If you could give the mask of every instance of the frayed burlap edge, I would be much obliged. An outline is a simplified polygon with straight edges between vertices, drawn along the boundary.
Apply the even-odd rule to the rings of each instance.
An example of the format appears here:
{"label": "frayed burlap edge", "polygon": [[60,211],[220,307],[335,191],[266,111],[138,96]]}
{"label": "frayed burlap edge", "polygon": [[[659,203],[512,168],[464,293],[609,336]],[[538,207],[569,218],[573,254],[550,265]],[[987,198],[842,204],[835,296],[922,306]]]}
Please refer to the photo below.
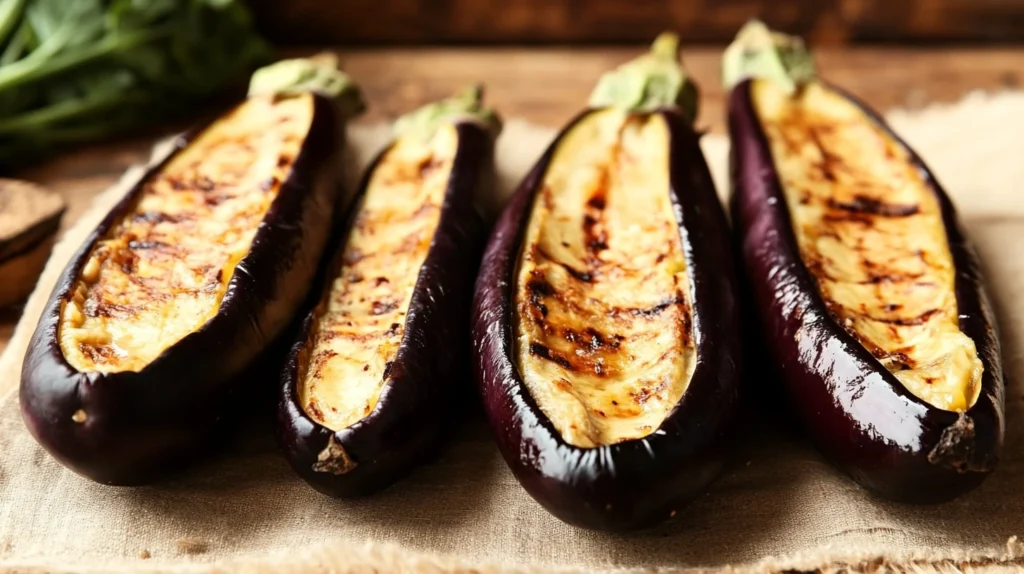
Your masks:
{"label": "frayed burlap edge", "polygon": [[[594,571],[585,569],[532,566],[505,566],[496,564],[472,563],[457,557],[433,555],[409,551],[394,545],[368,542],[361,545],[338,543],[313,546],[298,552],[291,550],[257,558],[231,559],[212,564],[163,562],[148,564],[135,561],[115,561],[88,565],[21,562],[16,564],[0,562],[0,574],[120,574],[130,572],[141,574],[340,574],[374,572],[396,572],[416,574],[582,574]],[[658,569],[609,568],[603,571],[612,574],[692,574],[707,573],[730,574],[772,574],[784,572],[821,572],[827,574],[946,574],[980,572],[1020,571],[1024,566],[1024,544],[1013,537],[1008,540],[1006,552],[999,556],[949,557],[936,558],[916,551],[899,557],[884,557],[874,553],[846,553],[833,547],[782,557],[770,557],[752,564],[717,568],[680,568]]]}

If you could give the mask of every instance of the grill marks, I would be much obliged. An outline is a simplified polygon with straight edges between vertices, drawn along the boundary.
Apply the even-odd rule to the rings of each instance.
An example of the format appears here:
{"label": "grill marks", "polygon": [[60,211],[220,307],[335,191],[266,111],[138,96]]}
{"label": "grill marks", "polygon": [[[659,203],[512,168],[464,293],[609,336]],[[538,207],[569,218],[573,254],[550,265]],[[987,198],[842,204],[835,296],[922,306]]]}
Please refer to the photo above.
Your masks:
{"label": "grill marks", "polygon": [[[328,363],[337,353],[330,349],[320,351],[314,354],[310,360],[308,368],[314,378],[321,378]],[[324,411],[325,405],[322,405],[315,395],[310,395],[304,403],[304,409],[319,419],[324,418]],[[336,412],[336,408],[326,405],[329,412]]]}
{"label": "grill marks", "polygon": [[327,352],[332,353],[319,370],[311,366],[299,375],[300,404],[318,403],[321,408],[319,412],[307,409],[307,415],[328,428],[339,430],[356,423],[372,411],[384,386],[396,370],[394,361],[405,336],[407,313],[420,270],[426,257],[439,221],[448,180],[458,143],[455,128],[447,127],[426,143],[412,137],[399,139],[377,163],[336,264],[335,278],[318,311],[318,321],[308,344],[314,349],[313,356]]}
{"label": "grill marks", "polygon": [[782,184],[800,254],[834,320],[863,345],[913,393],[938,407],[961,411],[976,399],[982,368],[972,341],[960,332],[954,283],[955,275],[939,203],[906,149],[851,103],[820,84],[811,84],[791,98],[767,82],[754,82],[752,94]]}
{"label": "grill marks", "polygon": [[163,223],[176,224],[188,219],[180,217],[177,214],[167,213],[160,211],[142,211],[133,213],[131,216],[134,222],[141,222],[153,225]]}
{"label": "grill marks", "polygon": [[[810,153],[814,159],[804,174],[807,183],[786,182],[788,187],[799,190],[797,203],[805,209],[800,213],[815,213],[806,217],[797,217],[802,232],[801,255],[822,289],[827,292],[831,285],[850,281],[845,259],[856,263],[854,284],[865,286],[878,286],[876,297],[889,295],[893,286],[912,288],[918,285],[919,279],[933,275],[923,249],[909,249],[902,236],[907,232],[901,221],[917,216],[937,218],[936,206],[932,205],[924,214],[920,202],[932,199],[920,194],[908,197],[901,185],[912,185],[913,175],[904,163],[903,170],[891,165],[887,168],[893,177],[881,178],[878,169],[858,163],[842,153],[851,144],[842,137],[852,130],[864,130],[863,122],[856,119],[847,123],[826,123],[799,105],[783,121],[768,124],[766,128],[786,154],[796,155]],[[886,315],[872,314],[875,305],[848,305],[829,299],[829,307],[840,324],[851,326],[858,317],[899,326],[921,325],[942,312],[940,308],[910,311],[910,315],[894,315],[902,306],[888,309]],[[884,149],[881,160],[889,165],[907,160],[904,156],[898,159],[895,144],[879,133],[873,133],[871,143]],[[887,200],[893,196],[904,198],[900,203]]]}
{"label": "grill marks", "polygon": [[328,349],[319,352],[315,354],[311,361],[311,366],[312,376],[315,378],[321,378],[323,375],[323,370],[326,364],[329,360],[338,355],[335,351]]}
{"label": "grill marks", "polygon": [[[608,249],[608,232],[604,221],[605,211],[607,204],[607,194],[611,168],[601,170],[598,184],[592,192],[590,197],[587,201],[583,218],[583,236],[588,256],[587,260],[588,266],[595,267],[600,266],[601,262],[599,258],[600,252]],[[612,147],[611,162],[614,166],[619,162],[621,155],[621,146],[616,145]]]}
{"label": "grill marks", "polygon": [[[555,335],[568,344],[566,351],[557,351],[539,342],[530,342],[529,355],[553,362],[570,373],[584,373],[598,377],[615,376],[618,372],[615,366],[620,359],[617,355],[625,336],[616,334],[605,335],[590,327],[580,332],[570,327],[564,327]],[[548,327],[553,331],[558,328]]]}
{"label": "grill marks", "polygon": [[[94,247],[83,269],[80,285],[66,305],[61,325],[62,347],[70,363],[81,370],[119,371],[140,369],[182,337],[195,330],[215,314],[237,263],[245,256],[258,227],[292,167],[312,121],[312,100],[307,97],[276,101],[260,98],[250,99],[209,127],[145,182],[133,206]],[[72,339],[86,337],[106,340],[112,351],[81,351]]]}
{"label": "grill marks", "polygon": [[[383,196],[386,189],[410,188],[421,191],[427,184],[426,177],[438,171],[446,162],[428,154],[411,161],[396,160],[380,167],[381,179],[371,191],[378,191],[370,205],[365,199],[354,221],[352,235],[346,243],[341,259],[342,267],[330,295],[332,308],[328,313],[328,320],[333,323],[349,322],[362,316],[398,318],[406,314],[402,304],[411,288],[408,277],[401,277],[403,270],[411,270],[405,259],[422,259],[428,249],[439,214],[440,206],[430,194],[409,198],[417,201],[417,205],[410,213],[406,204],[391,210]],[[387,323],[404,326],[404,318],[398,323],[382,319],[372,321],[374,326]],[[326,327],[323,334],[330,337],[336,336],[333,327]],[[386,333],[399,336],[401,328],[389,328]],[[404,228],[392,228],[392,224],[404,224]]]}
{"label": "grill marks", "polygon": [[650,318],[660,315],[672,306],[685,304],[685,298],[678,296],[663,301],[652,306],[643,308],[633,307],[629,307],[623,308],[621,307],[609,309],[608,313],[611,316],[620,317],[625,315],[629,315],[636,317]]}
{"label": "grill marks", "polygon": [[87,317],[94,318],[129,318],[135,315],[141,308],[140,306],[99,301],[95,299],[87,299],[84,305],[84,312]]}
{"label": "grill marks", "polygon": [[[590,301],[588,306],[580,303],[578,293],[568,290],[556,290],[540,270],[532,270],[526,285],[526,315],[548,337],[560,340],[566,349],[563,353],[552,351],[543,345],[530,343],[530,354],[552,361],[566,369],[575,372],[588,372],[599,377],[607,376],[614,363],[627,362],[633,357],[618,356],[628,336],[616,333],[603,333],[592,326],[572,327],[573,315],[584,317],[604,316],[607,320],[599,322],[621,325],[628,331],[636,319],[651,319],[678,309],[685,311],[678,314],[680,335],[684,343],[690,342],[690,314],[684,298],[678,296],[649,307],[626,307],[611,305],[600,306],[598,301]],[[549,304],[560,310],[558,320],[548,320]],[[634,343],[653,339],[645,334],[637,334],[630,340]]]}
{"label": "grill marks", "polygon": [[560,353],[552,350],[546,346],[535,342],[530,344],[529,349],[529,353],[533,356],[540,357],[544,359],[555,363],[567,370],[572,371],[578,371],[577,367],[568,359]]}
{"label": "grill marks", "polygon": [[113,362],[121,358],[122,354],[115,348],[106,344],[83,341],[78,343],[77,349],[94,363],[103,364]]}
{"label": "grill marks", "polygon": [[659,118],[630,118],[607,111],[595,112],[562,138],[539,190],[525,234],[518,270],[515,322],[519,368],[528,390],[567,442],[576,446],[589,447],[643,437],[658,427],[685,390],[692,367],[691,312],[687,300],[689,290],[678,227],[669,199],[667,130]]}
{"label": "grill marks", "polygon": [[[572,264],[561,260],[555,255],[553,255],[539,245],[534,244],[531,248],[534,259],[542,259],[551,263],[559,266],[572,277],[578,281],[585,283],[590,283],[594,280],[597,269],[589,267],[582,271]],[[565,247],[570,246],[566,242]]]}
{"label": "grill marks", "polygon": [[[933,317],[941,313],[941,309],[929,309],[915,316],[909,317],[870,317],[872,320],[900,326],[917,326],[925,324]],[[893,310],[898,310],[898,308]]]}
{"label": "grill marks", "polygon": [[542,273],[538,271],[531,271],[531,278],[527,284],[527,290],[531,312],[534,321],[539,325],[544,326],[546,318],[549,312],[547,305],[543,303],[545,297],[558,296],[553,287],[547,281]]}
{"label": "grill marks", "polygon": [[840,201],[830,197],[826,201],[829,208],[866,217],[862,221],[867,224],[871,223],[871,217],[908,217],[920,213],[920,206],[911,204],[905,205],[887,203],[878,198],[860,194],[854,194],[852,201]]}
{"label": "grill marks", "polygon": [[629,393],[630,397],[635,404],[641,406],[656,397],[664,393],[670,385],[670,381],[662,380],[651,386],[639,388]]}

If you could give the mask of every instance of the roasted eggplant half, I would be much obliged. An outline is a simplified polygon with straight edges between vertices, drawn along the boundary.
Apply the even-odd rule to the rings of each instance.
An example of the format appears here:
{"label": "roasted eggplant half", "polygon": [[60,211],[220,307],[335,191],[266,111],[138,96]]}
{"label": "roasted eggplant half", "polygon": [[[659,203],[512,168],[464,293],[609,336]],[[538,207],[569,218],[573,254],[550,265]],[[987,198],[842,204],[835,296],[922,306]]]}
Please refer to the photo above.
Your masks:
{"label": "roasted eggplant half", "polygon": [[672,517],[715,478],[722,468],[737,401],[740,343],[735,278],[727,223],[691,122],[696,112],[696,88],[678,63],[678,41],[664,34],[648,54],[604,76],[591,96],[591,106],[566,127],[523,181],[497,223],[486,250],[476,288],[474,311],[475,372],[489,420],[504,458],[523,487],[552,514],[569,524],[597,530],[632,530]]}
{"label": "roasted eggplant half", "polygon": [[751,22],[727,51],[723,69],[727,85],[733,85],[729,106],[734,218],[765,341],[781,373],[780,379],[798,417],[822,453],[864,487],[884,497],[907,502],[938,502],[954,497],[977,485],[994,467],[1003,441],[1003,375],[995,323],[975,252],[964,235],[951,202],[923,161],[874,113],[853,97],[816,77],[811,57],[798,39],[771,32],[760,22]]}
{"label": "roasted eggplant half", "polygon": [[418,110],[396,122],[396,137],[368,169],[350,217],[337,233],[336,250],[322,283],[320,299],[307,316],[284,369],[278,414],[278,437],[285,454],[295,471],[319,492],[338,497],[360,496],[385,488],[437,450],[451,420],[458,417],[453,397],[468,357],[470,308],[473,284],[486,234],[478,205],[494,181],[494,140],[501,127],[496,114],[482,106],[479,87]]}
{"label": "roasted eggplant half", "polygon": [[[204,449],[216,421],[253,390],[238,376],[290,322],[304,300],[330,237],[332,214],[339,197],[337,179],[344,116],[360,108],[358,91],[329,61],[284,61],[254,74],[250,97],[205,127],[179,139],[168,158],[148,171],[92,232],[61,274],[29,345],[22,372],[20,399],[24,421],[35,438],[59,461],[81,475],[108,484],[136,484],[152,480]],[[324,93],[307,89],[312,78],[320,78]]]}

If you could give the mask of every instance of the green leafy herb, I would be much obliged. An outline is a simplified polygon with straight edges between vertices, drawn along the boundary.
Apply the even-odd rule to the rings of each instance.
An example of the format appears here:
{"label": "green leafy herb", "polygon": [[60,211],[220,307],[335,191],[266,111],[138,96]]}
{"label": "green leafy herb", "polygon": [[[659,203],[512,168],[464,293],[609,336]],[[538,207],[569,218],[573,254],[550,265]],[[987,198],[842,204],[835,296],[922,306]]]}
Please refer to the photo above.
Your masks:
{"label": "green leafy herb", "polygon": [[187,112],[201,100],[230,85],[242,84],[250,71],[270,57],[269,47],[255,34],[249,13],[240,0],[0,0],[0,171],[42,155],[64,145],[104,138]]}

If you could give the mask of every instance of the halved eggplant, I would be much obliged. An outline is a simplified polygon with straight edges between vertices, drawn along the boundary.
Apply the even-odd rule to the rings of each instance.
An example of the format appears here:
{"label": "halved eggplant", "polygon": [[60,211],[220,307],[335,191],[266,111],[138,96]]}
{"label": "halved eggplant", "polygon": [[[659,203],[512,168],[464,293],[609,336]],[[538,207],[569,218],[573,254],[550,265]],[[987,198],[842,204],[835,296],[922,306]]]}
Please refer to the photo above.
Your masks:
{"label": "halved eggplant", "polygon": [[601,530],[624,530],[643,527],[676,515],[681,505],[701,492],[721,471],[736,407],[740,360],[740,343],[735,277],[727,223],[691,122],[696,112],[697,91],[678,63],[678,40],[669,34],[656,40],[652,52],[603,77],[591,98],[591,106],[564,129],[519,187],[491,235],[476,286],[474,336],[476,378],[502,454],[524,488],[555,516],[572,525]]}
{"label": "halved eggplant", "polygon": [[[215,422],[253,390],[238,376],[289,323],[304,300],[330,235],[333,210],[338,199],[337,173],[343,139],[342,120],[362,107],[357,88],[329,62],[284,61],[254,74],[250,98],[205,127],[177,140],[175,152],[148,172],[108,214],[71,259],[57,283],[32,338],[24,362],[20,390],[22,415],[33,436],[59,461],[81,475],[108,484],[136,484],[156,479],[173,464],[201,453]],[[318,86],[328,90],[332,98],[310,90]]]}
{"label": "halved eggplant", "polygon": [[884,497],[911,502],[935,502],[952,498],[977,485],[994,467],[1004,438],[1003,376],[995,323],[975,252],[963,234],[951,201],[921,159],[872,111],[848,94],[816,78],[811,57],[798,39],[771,32],[762,24],[754,21],[742,30],[724,58],[725,83],[733,86],[729,104],[734,219],[761,320],[764,340],[781,370],[784,386],[798,416],[823,454],[864,487]]}
{"label": "halved eggplant", "polygon": [[493,144],[501,125],[495,113],[483,107],[479,88],[425,107],[396,122],[396,137],[368,169],[352,214],[337,234],[337,251],[324,278],[318,303],[308,314],[284,369],[278,415],[278,440],[295,471],[320,492],[337,497],[362,496],[388,486],[436,450],[449,422],[458,415],[452,410],[454,390],[468,355],[470,302],[485,231],[476,202],[491,189],[494,178]]}

